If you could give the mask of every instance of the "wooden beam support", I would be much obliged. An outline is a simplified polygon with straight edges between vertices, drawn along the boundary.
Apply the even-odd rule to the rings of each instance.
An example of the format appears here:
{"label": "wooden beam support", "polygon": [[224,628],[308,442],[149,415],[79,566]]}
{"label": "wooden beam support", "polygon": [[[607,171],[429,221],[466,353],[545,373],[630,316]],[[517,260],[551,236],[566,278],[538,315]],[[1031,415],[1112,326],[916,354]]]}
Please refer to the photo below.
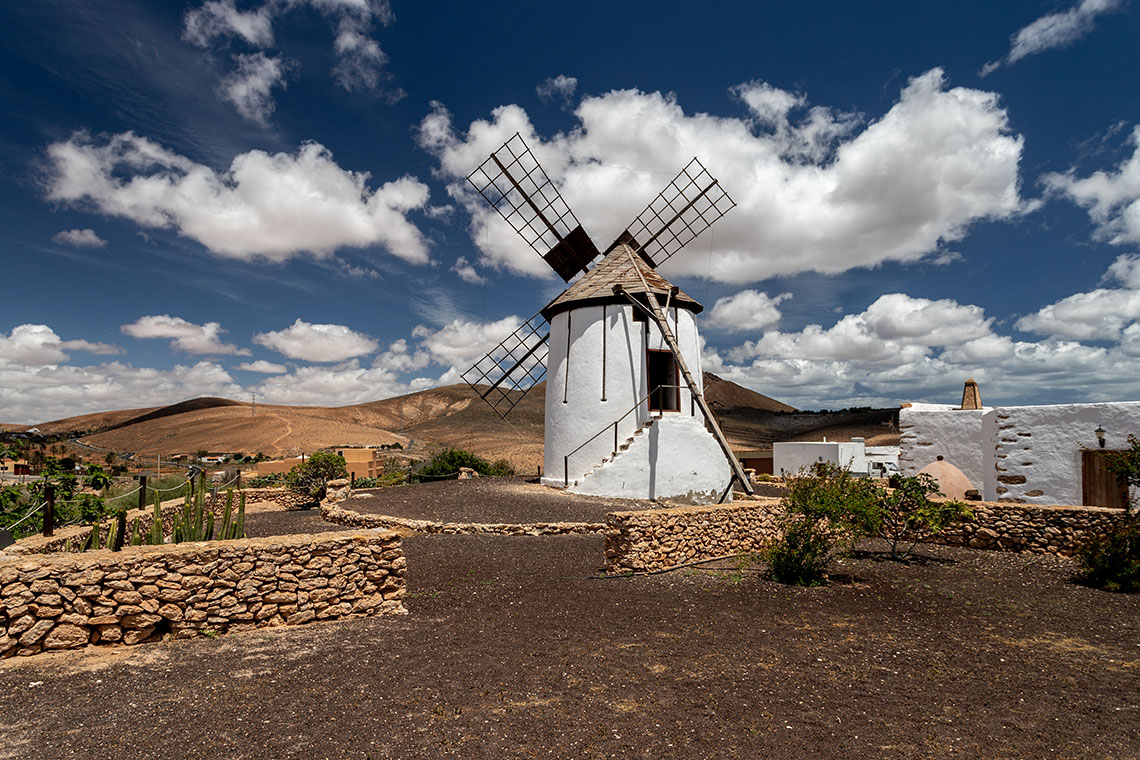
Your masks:
{"label": "wooden beam support", "polygon": [[[747,494],[752,495],[754,491],[742,466],[735,456],[717,421],[689,370],[681,353],[675,337],[668,326],[655,295],[646,285],[645,293],[649,308],[642,304],[630,293],[619,285],[615,285],[614,291],[623,295],[637,307],[647,314],[658,326],[675,359],[693,398],[701,410],[714,436],[728,460],[733,472],[733,479],[740,483]],[[727,488],[722,500],[728,496]]]}

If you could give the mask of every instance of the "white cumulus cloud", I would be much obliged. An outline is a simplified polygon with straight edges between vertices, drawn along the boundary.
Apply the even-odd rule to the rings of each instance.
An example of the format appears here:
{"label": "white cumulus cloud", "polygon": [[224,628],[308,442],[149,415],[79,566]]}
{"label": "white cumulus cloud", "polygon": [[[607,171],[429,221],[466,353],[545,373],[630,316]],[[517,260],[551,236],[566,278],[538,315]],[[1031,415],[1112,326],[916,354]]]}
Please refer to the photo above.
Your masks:
{"label": "white cumulus cloud", "polygon": [[259,333],[253,336],[253,341],[293,359],[316,362],[337,362],[372,353],[378,348],[378,342],[343,325],[329,324],[313,324],[298,318],[292,325],[284,330]]}
{"label": "white cumulus cloud", "polygon": [[459,256],[451,270],[457,274],[461,279],[468,283],[477,285],[482,284],[486,281],[484,277],[480,275],[472,264],[465,258],[465,257]]}
{"label": "white cumulus cloud", "polygon": [[184,21],[183,37],[197,46],[206,47],[217,39],[238,38],[251,45],[266,46],[273,44],[272,16],[275,4],[268,3],[254,10],[246,11],[238,10],[232,0],[209,0],[198,7],[187,12]]}
{"label": "white cumulus cloud", "polygon": [[773,298],[764,293],[749,289],[717,300],[708,317],[706,323],[732,332],[743,331],[761,331],[777,324],[781,316],[778,305],[791,297],[791,293],[784,293]]}
{"label": "white cumulus cloud", "polygon": [[264,126],[275,109],[275,103],[271,94],[273,88],[279,86],[283,88],[285,83],[285,75],[288,67],[280,57],[269,57],[260,52],[255,54],[234,56],[239,66],[236,70],[225,76],[219,86],[219,91],[224,99],[230,101],[244,118]]}
{"label": "white cumulus cloud", "polygon": [[1140,126],[1134,128],[1129,140],[1136,146],[1131,156],[1120,163],[1115,171],[1097,171],[1086,177],[1078,178],[1074,169],[1065,173],[1050,173],[1043,176],[1042,181],[1052,191],[1064,195],[1085,209],[1096,226],[1096,237],[1114,244],[1140,243]]}
{"label": "white cumulus cloud", "polygon": [[1140,319],[1140,255],[1123,255],[1116,258],[1102,280],[1118,283],[1124,287],[1102,288],[1071,295],[1019,319],[1015,324],[1016,329],[1052,337],[1075,340],[1122,341],[1125,329]]}
{"label": "white cumulus cloud", "polygon": [[[347,90],[381,90],[380,84],[391,77],[386,68],[388,58],[373,35],[375,24],[388,25],[396,19],[387,0],[269,0],[250,10],[239,10],[232,0],[208,0],[184,14],[183,39],[204,49],[227,46],[237,40],[255,50],[252,55],[237,55],[238,69],[225,76],[219,89],[222,97],[234,103],[241,116],[266,126],[275,106],[270,89],[283,81],[284,67],[298,64],[281,56],[269,59],[264,51],[274,44],[274,23],[287,12],[307,7],[316,10],[329,21],[333,32],[333,50],[337,61],[332,71],[334,79]],[[383,93],[392,101],[402,98],[403,92],[397,89]]]}
{"label": "white cumulus cloud", "polygon": [[78,339],[64,341],[50,326],[42,324],[24,324],[13,327],[8,335],[0,333],[0,358],[18,364],[28,366],[38,366],[58,364],[70,358],[66,351],[81,351],[93,354],[105,355],[124,353],[120,347],[109,344]]}
{"label": "white cumulus cloud", "polygon": [[1081,0],[1078,4],[1067,10],[1048,14],[1039,18],[1020,30],[1011,37],[1011,48],[1004,59],[987,63],[980,72],[984,77],[1004,63],[1011,64],[1026,57],[1051,49],[1064,47],[1092,31],[1096,16],[1120,8],[1123,0]]}
{"label": "white cumulus cloud", "polygon": [[428,201],[428,186],[409,176],[369,189],[369,174],[341,169],[327,149],[316,143],[305,143],[295,154],[270,154],[256,150],[236,155],[227,171],[219,172],[170,151],[145,138],[128,132],[97,140],[81,132],[48,147],[47,197],[132,221],[147,228],[173,228],[181,235],[196,240],[217,255],[242,259],[286,260],[305,251],[325,259],[339,247],[381,246],[400,258],[419,265],[430,260],[422,232],[407,217],[408,212],[424,208]]}
{"label": "white cumulus cloud", "polygon": [[73,229],[59,232],[52,237],[54,243],[75,247],[102,247],[106,245],[106,241],[100,238],[94,230],[88,228],[86,229]]}
{"label": "white cumulus cloud", "polygon": [[252,362],[244,362],[235,366],[233,369],[264,374],[284,374],[289,370],[283,365],[263,360],[257,360]]}
{"label": "white cumulus cloud", "polygon": [[172,348],[192,354],[213,354],[248,355],[251,351],[220,341],[220,334],[224,331],[218,322],[210,322],[200,325],[192,323],[182,318],[163,314],[140,317],[136,322],[120,326],[123,333],[139,339],[170,338]]}
{"label": "white cumulus cloud", "polygon": [[574,112],[579,122],[573,130],[546,139],[537,134],[525,110],[510,104],[493,109],[490,120],[478,120],[459,132],[446,108],[438,102],[420,124],[418,143],[438,159],[440,175],[453,179],[448,191],[471,214],[471,237],[482,252],[481,264],[537,276],[549,276],[549,269],[462,179],[516,131],[521,133],[600,248],[610,243],[664,186],[669,176],[696,154],[739,205],[693,246],[701,255],[683,252],[668,263],[665,270],[731,282],[748,282],[805,271],[836,272],[894,261],[914,261],[946,255],[944,246],[964,237],[972,224],[985,220],[1003,219],[1028,210],[1018,191],[1023,139],[1011,132],[1006,111],[995,93],[948,85],[940,68],[911,79],[890,110],[856,130],[858,117],[815,106],[795,121],[792,117],[806,107],[806,96],[785,93],[760,82],[732,89],[747,110],[740,118],[688,112],[670,95],[625,89],[583,99]]}
{"label": "white cumulus cloud", "polygon": [[577,78],[565,75],[559,75],[548,78],[536,87],[536,93],[543,102],[550,102],[557,99],[563,104],[569,103],[578,85]]}

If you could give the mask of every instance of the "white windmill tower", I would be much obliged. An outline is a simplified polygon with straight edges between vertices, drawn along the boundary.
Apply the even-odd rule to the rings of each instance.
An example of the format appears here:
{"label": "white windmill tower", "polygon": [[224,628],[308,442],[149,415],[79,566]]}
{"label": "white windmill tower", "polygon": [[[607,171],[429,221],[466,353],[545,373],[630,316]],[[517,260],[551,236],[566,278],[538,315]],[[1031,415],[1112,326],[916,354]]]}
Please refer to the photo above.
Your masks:
{"label": "white windmill tower", "polygon": [[736,205],[695,157],[604,252],[599,252],[519,134],[514,135],[467,179],[565,281],[584,275],[462,375],[464,379],[504,418],[530,388],[547,376],[543,483],[585,494],[629,498],[683,498],[702,503],[729,499],[734,481],[750,494],[752,489],[703,396],[700,347],[696,316],[704,307],[664,279],[656,268]]}

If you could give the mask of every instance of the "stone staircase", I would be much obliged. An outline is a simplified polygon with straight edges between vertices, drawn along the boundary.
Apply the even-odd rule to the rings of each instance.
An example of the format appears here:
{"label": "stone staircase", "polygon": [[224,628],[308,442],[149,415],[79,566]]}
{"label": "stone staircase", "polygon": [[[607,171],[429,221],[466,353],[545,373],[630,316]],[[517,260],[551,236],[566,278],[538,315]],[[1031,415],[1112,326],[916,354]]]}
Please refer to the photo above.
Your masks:
{"label": "stone staircase", "polygon": [[581,482],[592,475],[611,462],[616,460],[622,453],[626,451],[661,418],[652,416],[644,423],[630,436],[623,442],[619,444],[616,452],[609,456],[605,457],[588,472],[576,480],[572,481],[571,486],[577,487]]}

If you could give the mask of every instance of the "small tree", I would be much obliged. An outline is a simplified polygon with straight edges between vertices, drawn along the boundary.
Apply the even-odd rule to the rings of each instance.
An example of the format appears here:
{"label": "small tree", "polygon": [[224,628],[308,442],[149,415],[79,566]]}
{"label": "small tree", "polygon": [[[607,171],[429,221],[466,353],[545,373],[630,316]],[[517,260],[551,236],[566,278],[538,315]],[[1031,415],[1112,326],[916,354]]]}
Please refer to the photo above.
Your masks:
{"label": "small tree", "polygon": [[889,483],[892,490],[881,500],[875,533],[889,544],[891,559],[901,559],[907,557],[918,543],[928,539],[957,520],[972,518],[972,513],[964,502],[956,501],[932,501],[930,497],[939,497],[943,495],[937,483],[929,474],[921,473],[917,476],[905,477],[897,475],[891,477]]}
{"label": "small tree", "polygon": [[[1140,510],[1132,508],[1137,505],[1130,499],[1123,514],[1115,520],[1106,535],[1088,540],[1078,549],[1079,579],[1094,587],[1116,592],[1140,592]],[[1140,439],[1130,433],[1128,437],[1129,449],[1108,454],[1107,469],[1115,474],[1120,481],[1131,489],[1140,486]]]}
{"label": "small tree", "polygon": [[315,452],[304,462],[293,467],[285,477],[286,485],[291,490],[306,494],[318,502],[325,498],[328,481],[340,477],[344,477],[347,473],[345,457],[329,452]]}
{"label": "small tree", "polygon": [[[1120,482],[1128,486],[1130,490],[1134,487],[1140,487],[1140,438],[1132,434],[1128,434],[1129,449],[1122,451],[1108,453],[1107,469],[1115,474]],[[1131,497],[1125,508],[1127,512],[1133,505]]]}
{"label": "small tree", "polygon": [[848,470],[831,463],[819,462],[808,473],[790,477],[787,482],[787,494],[781,502],[784,510],[779,522],[779,538],[767,552],[774,579],[781,583],[810,586],[821,585],[826,582],[826,570],[832,560],[850,550],[857,539],[874,532],[878,525],[878,514],[884,494],[882,487],[869,478],[854,478]]}

